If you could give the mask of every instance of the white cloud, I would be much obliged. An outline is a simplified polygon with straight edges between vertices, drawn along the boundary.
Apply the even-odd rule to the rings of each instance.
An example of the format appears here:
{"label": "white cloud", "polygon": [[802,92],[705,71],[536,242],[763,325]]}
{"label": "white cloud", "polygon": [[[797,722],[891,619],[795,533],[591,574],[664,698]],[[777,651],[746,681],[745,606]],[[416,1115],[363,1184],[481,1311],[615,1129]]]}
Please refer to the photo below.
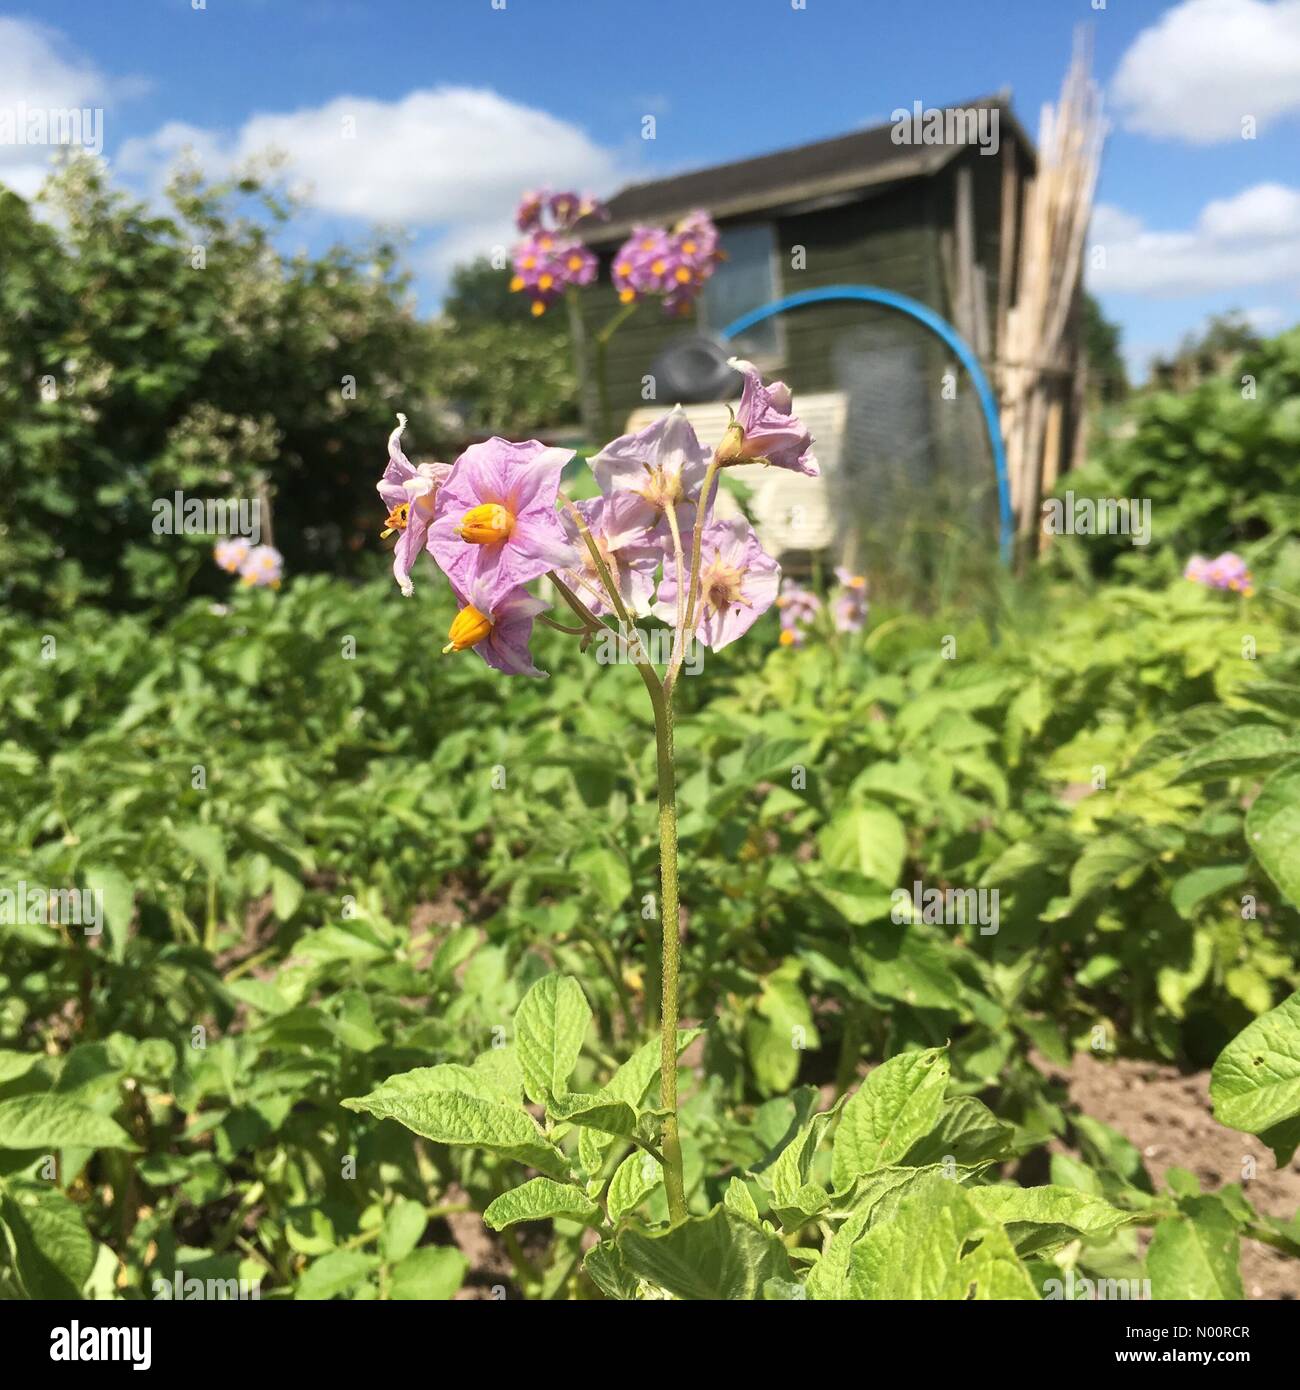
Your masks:
{"label": "white cloud", "polygon": [[1183,0],[1140,33],[1122,59],[1111,87],[1112,100],[1123,114],[1126,128],[1148,135],[1177,138],[1201,144],[1242,138],[1242,117],[1254,116],[1260,130],[1285,113],[1300,112],[1300,0]]}
{"label": "white cloud", "polygon": [[1286,327],[1296,316],[1289,316],[1276,306],[1260,306],[1244,310],[1243,313],[1246,320],[1255,331],[1265,336],[1276,334]]}
{"label": "white cloud", "polygon": [[[17,133],[28,130],[26,113],[102,108],[116,89],[93,65],[73,54],[56,31],[42,24],[0,15],[0,104]],[[54,147],[19,143],[0,144],[0,181],[24,197],[33,196],[46,176]]]}
{"label": "white cloud", "polygon": [[322,212],[369,221],[458,228],[456,235],[474,242],[484,230],[499,227],[507,234],[513,207],[523,189],[542,183],[605,192],[619,179],[614,153],[595,144],[580,128],[540,109],[513,102],[490,90],[459,87],[417,90],[393,102],[340,96],[322,106],[289,113],[254,115],[229,139],[173,123],[147,137],[126,142],[118,159],[124,171],[153,180],[186,142],[194,145],[206,168],[213,172],[274,147],[284,153],[307,201]]}
{"label": "white cloud", "polygon": [[1160,231],[1149,229],[1141,219],[1110,205],[1099,204],[1094,211],[1086,266],[1089,288],[1102,293],[1130,293],[1152,297],[1177,297],[1300,280],[1300,190],[1266,182],[1251,187],[1232,197],[1211,202],[1204,207],[1191,231]]}

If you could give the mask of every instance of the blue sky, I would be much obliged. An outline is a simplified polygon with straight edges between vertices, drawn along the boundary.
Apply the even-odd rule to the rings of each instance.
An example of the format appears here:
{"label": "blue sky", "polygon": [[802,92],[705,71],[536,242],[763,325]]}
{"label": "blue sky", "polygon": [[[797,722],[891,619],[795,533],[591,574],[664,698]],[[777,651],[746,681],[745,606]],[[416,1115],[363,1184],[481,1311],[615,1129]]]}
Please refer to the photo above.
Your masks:
{"label": "blue sky", "polygon": [[[1040,105],[1056,96],[1077,24],[1088,26],[1111,124],[1092,236],[1106,251],[1106,269],[1090,271],[1090,282],[1125,330],[1126,349],[1136,365],[1218,310],[1240,306],[1271,332],[1300,318],[1300,0],[930,0],[925,5],[861,0],[735,0],[503,0],[240,0],[91,0],[65,0],[58,6],[0,3],[0,104],[88,105],[104,109],[104,152],[127,183],[153,193],[176,150],[189,143],[215,170],[274,141],[313,188],[307,239],[360,234],[371,220],[405,228],[425,305],[433,308],[450,263],[508,239],[511,204],[523,184],[549,182],[611,191],[624,181],[794,145],[886,119],[897,106],[943,105],[1010,87],[1021,121],[1035,135]],[[40,174],[33,149],[0,149],[0,178],[27,192]],[[641,138],[645,116],[655,116],[655,139]],[[344,146],[339,130],[350,119],[357,137]],[[1242,139],[1243,117],[1255,119],[1254,139]]]}

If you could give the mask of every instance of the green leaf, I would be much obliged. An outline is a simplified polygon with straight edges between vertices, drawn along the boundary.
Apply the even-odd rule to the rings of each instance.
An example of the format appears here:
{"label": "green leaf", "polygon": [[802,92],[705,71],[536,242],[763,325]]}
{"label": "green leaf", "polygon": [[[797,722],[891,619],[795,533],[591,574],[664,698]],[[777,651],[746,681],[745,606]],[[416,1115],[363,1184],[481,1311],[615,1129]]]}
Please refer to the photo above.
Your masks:
{"label": "green leaf", "polygon": [[652,1232],[633,1225],[621,1233],[615,1243],[630,1272],[684,1300],[758,1300],[767,1278],[790,1279],[791,1271],[785,1248],[775,1233],[765,1231],[723,1204],[704,1217],[691,1218],[666,1231]]}
{"label": "green leaf", "polygon": [[822,861],[827,868],[858,873],[887,887],[896,884],[906,853],[906,833],[902,822],[895,813],[883,805],[868,802],[842,808],[821,832],[818,839]]}
{"label": "green leaf", "polygon": [[616,1225],[627,1215],[633,1212],[662,1182],[662,1170],[654,1156],[642,1149],[629,1154],[616,1169],[610,1182],[606,1202],[608,1217],[611,1224]]}
{"label": "green leaf", "polygon": [[903,1192],[928,1179],[934,1168],[908,1168],[893,1167],[879,1170],[855,1183],[848,1214],[827,1244],[821,1257],[810,1272],[807,1282],[807,1296],[817,1300],[841,1300],[850,1298],[850,1261],[853,1247],[878,1213],[888,1216],[895,1214]]}
{"label": "green leaf", "polygon": [[386,1214],[380,1241],[380,1248],[383,1258],[390,1263],[400,1262],[415,1249],[427,1225],[428,1218],[424,1206],[419,1202],[399,1197]]}
{"label": "green leaf", "polygon": [[5,1196],[0,1203],[0,1214],[10,1239],[16,1272],[29,1298],[68,1300],[81,1298],[82,1287],[90,1276],[95,1260],[95,1245],[77,1205],[58,1192],[38,1194],[27,1192],[18,1197]]}
{"label": "green leaf", "polygon": [[855,1299],[888,1300],[1036,1300],[1039,1294],[1004,1230],[996,1221],[982,1215],[958,1183],[931,1171],[901,1194],[895,1215],[871,1227],[851,1250],[848,1296]]}
{"label": "green leaf", "polygon": [[1189,752],[1184,758],[1173,784],[1205,781],[1252,774],[1270,770],[1300,752],[1300,743],[1283,730],[1269,724],[1249,724],[1220,734],[1208,743]]}
{"label": "green leaf", "polygon": [[636,1130],[639,1112],[624,1100],[599,1093],[571,1093],[552,1103],[548,1112],[552,1119],[587,1127],[615,1136],[630,1137]]}
{"label": "green leaf", "polygon": [[971,1167],[996,1161],[1010,1156],[1014,1127],[1000,1121],[984,1103],[972,1096],[960,1096],[944,1103],[934,1128],[910,1147],[901,1162],[906,1166],[922,1166],[942,1163],[949,1159],[960,1167]]}
{"label": "green leaf", "polygon": [[354,1250],[335,1250],[316,1259],[302,1274],[295,1291],[295,1298],[308,1301],[328,1300],[351,1291],[364,1281],[379,1265],[378,1257]]}
{"label": "green leaf", "polygon": [[588,1251],[583,1263],[583,1270],[608,1298],[623,1301],[635,1300],[637,1293],[637,1280],[628,1271],[622,1257],[612,1240],[602,1240]]}
{"label": "green leaf", "polygon": [[1192,1197],[1180,1202],[1183,1214],[1157,1223],[1147,1255],[1146,1268],[1153,1298],[1161,1300],[1241,1300],[1244,1296],[1239,1270],[1240,1237],[1236,1221],[1217,1197]]}
{"label": "green leaf", "polygon": [[1278,771],[1266,781],[1247,812],[1245,827],[1247,843],[1261,865],[1294,906],[1300,907],[1300,762],[1293,762]]}
{"label": "green leaf", "polygon": [[468,1267],[468,1261],[459,1249],[446,1246],[426,1246],[414,1250],[398,1263],[391,1272],[388,1293],[390,1299],[396,1301],[446,1301],[452,1299],[461,1286]]}
{"label": "green leaf", "polygon": [[175,827],[173,834],[182,849],[201,866],[208,876],[220,880],[227,875],[227,860],[222,838],[218,828],[205,824],[194,823]]}
{"label": "green leaf", "polygon": [[1133,835],[1111,834],[1089,841],[1070,872],[1068,910],[1072,910],[1092,894],[1113,886],[1119,879],[1149,863],[1154,856],[1152,847]]}
{"label": "green leaf", "polygon": [[[622,1099],[634,1108],[640,1109],[650,1088],[658,1080],[661,1057],[661,1043],[656,1038],[644,1044],[625,1062],[621,1065],[600,1092],[602,1096]],[[677,1032],[677,1051],[679,1055],[703,1033],[702,1029],[684,1029]]]}
{"label": "green leaf", "polygon": [[68,1098],[54,1094],[19,1096],[0,1102],[0,1149],[23,1149],[50,1150],[67,1147],[137,1151],[137,1147],[122,1128],[110,1117]]}
{"label": "green leaf", "polygon": [[102,924],[106,929],[106,940],[111,958],[120,965],[125,955],[130,924],[134,910],[134,889],[130,880],[117,869],[107,866],[87,866],[83,873],[88,888],[101,893],[105,920]]}
{"label": "green leaf", "polygon": [[613,912],[623,905],[631,893],[632,880],[624,859],[610,849],[599,845],[581,851],[572,859],[572,867],[581,882],[590,887],[609,910]]}
{"label": "green leaf", "polygon": [[753,1196],[745,1182],[737,1176],[731,1176],[723,1200],[726,1206],[756,1225],[761,1221],[758,1208]]}
{"label": "green leaf", "polygon": [[461,1090],[410,1090],[386,1084],[367,1096],[342,1101],[345,1108],[371,1113],[379,1118],[392,1118],[423,1137],[442,1143],[483,1148],[561,1178],[568,1177],[568,1161],[562,1153],[546,1140],[539,1126],[525,1110]]}
{"label": "green leaf", "polygon": [[592,1223],[599,1213],[597,1206],[574,1184],[556,1182],[544,1177],[537,1177],[497,1197],[486,1208],[483,1219],[493,1230],[501,1230],[518,1222],[563,1217]]}
{"label": "green leaf", "polygon": [[1003,1185],[966,1188],[966,1194],[979,1213],[1002,1224],[1021,1256],[1056,1249],[1080,1237],[1103,1240],[1134,1218],[1103,1199],[1068,1187],[1046,1186],[1028,1188]]}
{"label": "green leaf", "polygon": [[1300,991],[1252,1022],[1220,1053],[1211,1071],[1210,1094],[1216,1119],[1230,1128],[1261,1136],[1274,1150],[1280,1167],[1290,1162],[1300,1135],[1295,1122],[1300,1115]]}
{"label": "green leaf", "polygon": [[856,872],[830,870],[821,865],[814,873],[814,866],[808,865],[803,878],[813,890],[851,925],[864,926],[877,922],[889,920],[894,901],[890,889]]}
{"label": "green leaf", "polygon": [[770,1165],[766,1166],[759,1175],[759,1182],[770,1191],[772,1210],[782,1225],[796,1231],[829,1205],[830,1196],[820,1185],[811,1181],[812,1163],[826,1129],[839,1113],[844,1103],[842,1096],[829,1110],[813,1115],[803,1124]]}
{"label": "green leaf", "polygon": [[537,981],[523,998],[515,1014],[515,1047],[522,1069],[525,1093],[535,1104],[549,1105],[566,1093],[568,1080],[577,1061],[591,1018],[591,1012],[580,985],[570,976],[551,974]]}
{"label": "green leaf", "polygon": [[1237,719],[1233,712],[1218,704],[1205,704],[1185,710],[1144,744],[1126,768],[1126,775],[1132,776],[1170,758],[1186,752],[1201,745],[1233,727]]}
{"label": "green leaf", "polygon": [[895,1162],[932,1129],[939,1115],[949,1074],[949,1064],[946,1047],[900,1053],[873,1070],[845,1106],[834,1142],[832,1154],[832,1179],[836,1191],[846,1191],[856,1178]]}
{"label": "green leaf", "polygon": [[1228,888],[1242,882],[1246,873],[1246,865],[1203,865],[1179,877],[1170,890],[1170,901],[1180,916],[1187,920],[1192,918],[1197,907],[1208,898],[1215,897]]}

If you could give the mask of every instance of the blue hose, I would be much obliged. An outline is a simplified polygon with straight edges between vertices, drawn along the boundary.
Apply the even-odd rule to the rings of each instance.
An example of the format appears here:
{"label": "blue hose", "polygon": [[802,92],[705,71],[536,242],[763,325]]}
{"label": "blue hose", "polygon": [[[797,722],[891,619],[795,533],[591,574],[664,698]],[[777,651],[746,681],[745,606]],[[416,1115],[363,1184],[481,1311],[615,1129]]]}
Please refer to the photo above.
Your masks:
{"label": "blue hose", "polygon": [[973,351],[948,322],[919,301],[891,291],[868,286],[839,285],[804,291],[790,295],[742,315],[721,331],[721,338],[728,340],[772,316],[804,305],[835,300],[849,300],[880,304],[910,315],[935,333],[952,350],[971,378],[981,405],[991,447],[998,487],[1000,555],[1004,564],[1011,564],[1014,531],[1006,462],[996,402],[988,381]]}

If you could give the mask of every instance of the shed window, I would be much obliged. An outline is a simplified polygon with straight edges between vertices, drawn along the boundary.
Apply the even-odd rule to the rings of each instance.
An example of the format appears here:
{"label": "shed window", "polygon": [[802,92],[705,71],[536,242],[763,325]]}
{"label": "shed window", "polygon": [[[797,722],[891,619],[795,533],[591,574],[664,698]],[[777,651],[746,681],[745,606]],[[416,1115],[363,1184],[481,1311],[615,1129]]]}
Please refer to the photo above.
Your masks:
{"label": "shed window", "polygon": [[[700,322],[708,330],[719,331],[743,314],[775,300],[780,294],[777,265],[774,226],[770,223],[750,223],[721,231],[720,244],[726,255],[702,290],[700,305]],[[783,354],[782,324],[779,315],[763,321],[731,341],[738,354],[759,359],[780,360]]]}

